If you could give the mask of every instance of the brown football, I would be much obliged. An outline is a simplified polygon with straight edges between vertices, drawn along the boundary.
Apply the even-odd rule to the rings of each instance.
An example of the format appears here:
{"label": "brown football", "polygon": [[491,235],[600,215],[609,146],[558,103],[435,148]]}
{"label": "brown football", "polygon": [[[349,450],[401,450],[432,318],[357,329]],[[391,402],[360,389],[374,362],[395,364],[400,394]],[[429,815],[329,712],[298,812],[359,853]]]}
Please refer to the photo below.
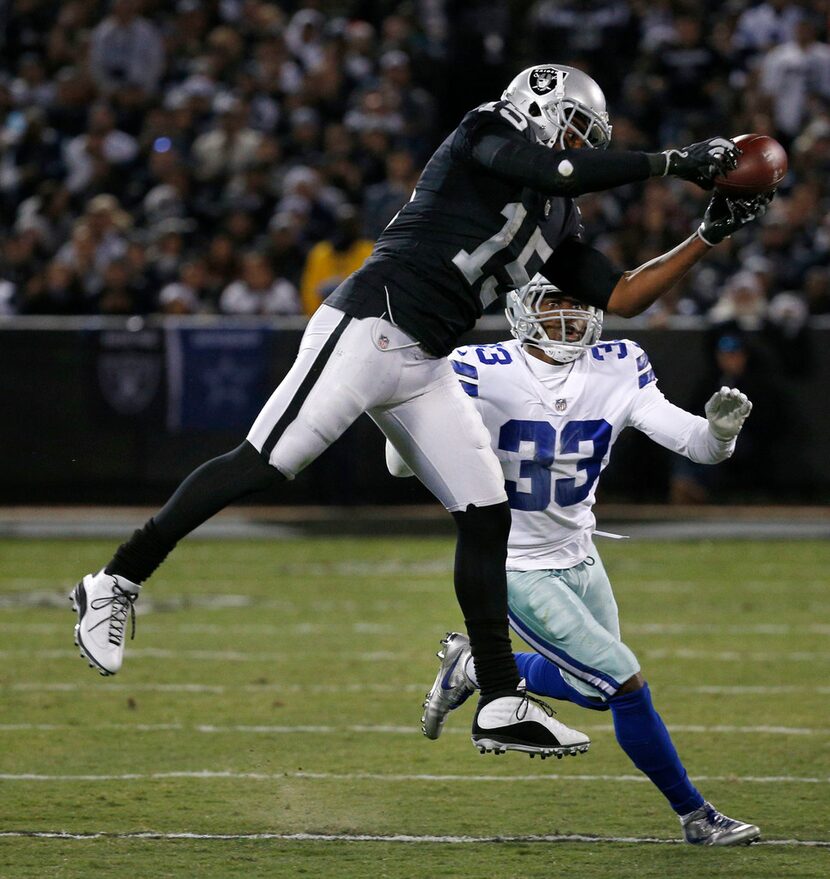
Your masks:
{"label": "brown football", "polygon": [[749,196],[767,192],[776,188],[786,174],[788,166],[787,154],[779,142],[773,138],[766,135],[752,133],[731,138],[742,150],[736,169],[714,179],[715,186],[726,195],[734,197]]}

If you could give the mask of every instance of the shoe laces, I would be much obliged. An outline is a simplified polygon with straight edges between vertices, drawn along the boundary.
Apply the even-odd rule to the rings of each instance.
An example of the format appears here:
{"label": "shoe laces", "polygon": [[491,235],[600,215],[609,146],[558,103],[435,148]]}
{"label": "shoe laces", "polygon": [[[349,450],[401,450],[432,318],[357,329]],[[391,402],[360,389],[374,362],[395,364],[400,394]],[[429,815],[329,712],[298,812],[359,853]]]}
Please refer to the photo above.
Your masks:
{"label": "shoe laces", "polygon": [[531,695],[525,690],[523,695],[522,702],[516,710],[516,716],[518,720],[523,720],[527,714],[531,702],[537,705],[546,713],[548,717],[553,717],[556,712],[549,704]]}
{"label": "shoe laces", "polygon": [[97,623],[90,627],[90,631],[105,622],[109,621],[109,642],[117,646],[122,643],[127,616],[129,612],[131,619],[131,641],[135,635],[135,614],[134,603],[139,594],[122,589],[118,583],[114,582],[112,588],[112,595],[93,599],[90,603],[90,607],[95,610],[102,610],[109,604],[111,608],[109,617],[104,617]]}
{"label": "shoe laces", "polygon": [[714,809],[713,809],[706,815],[711,826],[716,830],[727,830],[737,823],[732,819]]}

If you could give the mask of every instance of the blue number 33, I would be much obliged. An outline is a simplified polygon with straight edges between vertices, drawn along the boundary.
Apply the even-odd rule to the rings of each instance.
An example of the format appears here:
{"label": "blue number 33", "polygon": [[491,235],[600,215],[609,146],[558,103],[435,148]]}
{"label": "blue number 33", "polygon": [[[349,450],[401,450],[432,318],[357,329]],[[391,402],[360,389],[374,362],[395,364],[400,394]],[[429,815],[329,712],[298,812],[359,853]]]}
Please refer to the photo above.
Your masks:
{"label": "blue number 33", "polygon": [[557,431],[550,423],[542,421],[511,420],[502,426],[499,436],[499,450],[518,453],[522,442],[534,443],[533,458],[520,460],[519,478],[530,480],[530,491],[519,490],[518,481],[506,480],[505,485],[510,508],[523,511],[542,511],[550,504],[552,492],[557,504],[563,507],[581,502],[588,496],[599,475],[602,461],[608,449],[613,428],[605,419],[568,422],[561,430],[559,441],[559,454],[577,453],[581,442],[592,443],[591,455],[576,461],[576,471],[585,471],[585,481],[577,486],[576,477],[560,477],[553,485],[550,469],[555,459]]}

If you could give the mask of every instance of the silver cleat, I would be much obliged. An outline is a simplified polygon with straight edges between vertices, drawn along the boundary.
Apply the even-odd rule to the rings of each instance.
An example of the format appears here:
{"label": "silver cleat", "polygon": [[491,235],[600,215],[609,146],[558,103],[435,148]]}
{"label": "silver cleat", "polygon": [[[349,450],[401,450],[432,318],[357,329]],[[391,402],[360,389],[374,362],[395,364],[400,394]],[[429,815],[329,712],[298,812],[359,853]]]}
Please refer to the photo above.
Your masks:
{"label": "silver cleat", "polygon": [[719,812],[707,801],[700,808],[691,813],[680,817],[685,842],[695,845],[716,845],[720,846],[747,845],[760,838],[760,830],[757,826],[732,819]]}
{"label": "silver cleat", "polygon": [[423,734],[433,740],[439,737],[449,711],[458,708],[475,690],[464,673],[464,667],[470,655],[469,639],[463,634],[450,631],[441,642],[443,646],[436,655],[441,661],[436,678],[423,703],[424,713],[421,719]]}

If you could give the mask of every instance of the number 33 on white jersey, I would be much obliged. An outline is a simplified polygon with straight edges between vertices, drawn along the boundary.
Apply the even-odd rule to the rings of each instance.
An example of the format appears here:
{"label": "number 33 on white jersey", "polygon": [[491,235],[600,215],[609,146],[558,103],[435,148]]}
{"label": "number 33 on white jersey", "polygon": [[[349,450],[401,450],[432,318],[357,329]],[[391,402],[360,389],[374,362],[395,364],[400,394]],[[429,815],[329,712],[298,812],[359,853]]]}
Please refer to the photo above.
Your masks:
{"label": "number 33 on white jersey", "polygon": [[526,570],[572,567],[589,555],[595,520],[592,510],[598,479],[609,460],[611,449],[621,430],[633,426],[668,448],[709,464],[728,456],[730,450],[715,447],[705,418],[694,416],[668,402],[658,388],[647,354],[632,340],[599,342],[572,364],[552,366],[526,353],[517,341],[455,349],[449,357],[459,380],[479,410],[501,464],[513,519],[509,547],[508,570]]}

